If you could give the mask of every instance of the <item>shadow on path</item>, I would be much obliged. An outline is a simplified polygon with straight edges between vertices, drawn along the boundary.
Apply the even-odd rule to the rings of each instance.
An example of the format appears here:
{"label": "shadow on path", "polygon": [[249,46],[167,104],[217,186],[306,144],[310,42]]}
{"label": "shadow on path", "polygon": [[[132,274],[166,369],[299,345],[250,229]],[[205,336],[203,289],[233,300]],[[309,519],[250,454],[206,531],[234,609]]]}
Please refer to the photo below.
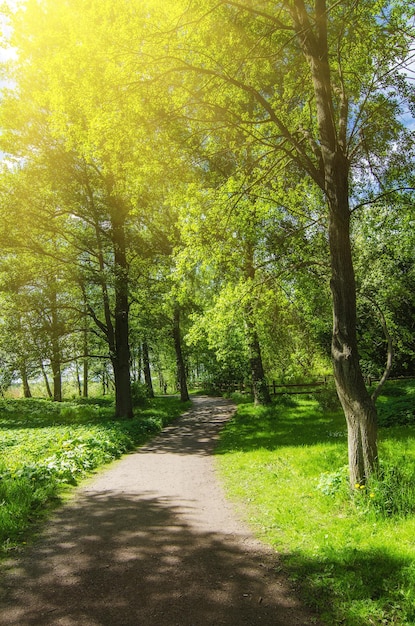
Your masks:
{"label": "shadow on path", "polygon": [[[0,625],[5,626],[53,625],[72,626],[181,626],[228,625],[304,626],[315,622],[290,594],[284,580],[275,571],[276,557],[240,529],[233,518],[228,524],[226,506],[219,498],[208,456],[217,433],[232,409],[227,402],[200,402],[200,411],[191,411],[145,448],[119,462],[78,493],[77,499],[59,510],[43,535],[3,576],[0,600]],[[192,482],[195,473],[201,473],[198,479],[213,484],[211,492],[202,490],[198,481]]]}
{"label": "shadow on path", "polygon": [[235,407],[230,400],[199,396],[192,400],[193,408],[183,414],[177,422],[163,429],[162,433],[154,438],[150,443],[143,447],[143,451],[153,451],[157,453],[163,453],[170,452],[185,455],[191,454],[202,455],[209,455],[213,452],[221,430],[226,422],[235,411]]}
{"label": "shadow on path", "polygon": [[46,542],[36,548],[36,559],[23,561],[9,582],[9,610],[2,610],[0,624],[41,624],[126,625],[156,625],[225,624],[234,626],[244,624],[289,625],[292,608],[281,596],[277,604],[266,588],[266,583],[278,584],[260,557],[246,551],[231,537],[215,533],[197,533],[188,526],[183,516],[168,499],[159,500],[148,493],[141,496],[106,493],[83,499],[76,508],[66,508],[56,520]]}

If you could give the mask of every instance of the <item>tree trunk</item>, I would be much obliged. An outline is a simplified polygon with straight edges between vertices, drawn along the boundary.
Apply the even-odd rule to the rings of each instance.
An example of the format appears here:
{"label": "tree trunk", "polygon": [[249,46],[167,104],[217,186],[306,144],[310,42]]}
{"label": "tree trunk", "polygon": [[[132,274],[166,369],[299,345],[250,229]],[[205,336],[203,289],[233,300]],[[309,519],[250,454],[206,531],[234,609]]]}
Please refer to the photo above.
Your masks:
{"label": "tree trunk", "polygon": [[53,400],[56,402],[62,402],[62,386],[61,363],[61,355],[59,341],[60,330],[59,326],[57,298],[55,289],[53,290],[51,300],[51,344],[52,350],[51,365],[53,376]]}
{"label": "tree trunk", "polygon": [[104,397],[107,393],[108,389],[107,378],[107,374],[106,367],[107,366],[103,365],[102,372],[102,393]]}
{"label": "tree trunk", "polygon": [[329,239],[331,263],[331,286],[333,305],[332,357],[336,387],[347,421],[350,480],[352,486],[364,483],[376,467],[378,455],[377,448],[377,419],[375,406],[366,388],[359,361],[356,331],[356,292],[350,240],[348,195],[347,186],[348,170],[347,163],[342,163],[342,156],[336,155],[330,168],[326,162],[327,180],[335,184],[327,184],[327,195],[329,202]]}
{"label": "tree trunk", "polygon": [[57,358],[53,357],[51,361],[51,365],[53,376],[53,400],[56,402],[62,402],[62,382],[60,361],[58,356]]}
{"label": "tree trunk", "polygon": [[373,305],[377,310],[379,314],[381,323],[387,344],[387,359],[385,369],[381,378],[376,388],[371,396],[372,401],[376,404],[377,399],[379,396],[390,374],[393,365],[394,349],[392,337],[389,332],[387,324],[386,319],[381,309],[373,300],[369,298]]}
{"label": "tree trunk", "polygon": [[248,339],[249,355],[251,375],[254,399],[255,405],[265,405],[271,403],[271,398],[264,371],[260,344],[257,332],[251,321],[247,321],[248,331]]}
{"label": "tree trunk", "polygon": [[83,376],[82,393],[82,397],[87,398],[88,396],[89,369],[88,352],[89,348],[88,341],[88,336],[87,307],[85,302],[85,326],[83,330]]}
{"label": "tree trunk", "polygon": [[137,345],[131,346],[131,342],[130,344],[131,360],[131,374],[132,382],[134,383],[138,382],[140,378],[139,365],[138,352],[140,351],[140,347],[135,346]]}
{"label": "tree trunk", "polygon": [[320,149],[320,163],[311,173],[326,195],[329,211],[329,242],[331,266],[331,285],[333,308],[332,358],[336,387],[344,412],[348,429],[348,444],[350,479],[351,486],[364,483],[377,466],[377,419],[375,406],[366,389],[360,367],[357,345],[356,326],[356,291],[350,239],[349,178],[349,163],[347,152],[348,107],[346,93],[340,91],[340,106],[336,109],[333,103],[333,89],[329,61],[327,29],[327,8],[325,0],[316,0],[314,18],[312,22],[303,0],[294,0],[289,9],[294,22],[297,38],[309,67],[314,91]]}
{"label": "tree trunk", "polygon": [[[92,309],[88,307],[95,322],[104,334],[108,345],[109,355],[114,373],[114,380],[118,379],[115,370],[117,368],[116,353],[116,345],[114,325],[112,319],[109,294],[105,275],[106,271],[102,246],[100,225],[97,215],[98,214],[94,213],[94,222],[98,253],[98,258],[103,308],[105,323],[101,322],[94,313]],[[109,388],[108,381],[108,374],[106,368],[106,364],[104,364],[102,374],[102,382],[103,396],[107,393]],[[92,193],[91,194],[91,204],[95,213]]]}
{"label": "tree trunk", "polygon": [[20,372],[22,381],[23,393],[24,398],[31,398],[32,396],[29,384],[26,365],[27,364],[23,363],[20,368]]}
{"label": "tree trunk", "polygon": [[[115,397],[115,403],[116,417],[120,419],[126,418],[130,420],[133,416],[131,392],[131,385],[129,377],[126,377],[125,367],[120,366],[120,361],[116,358],[111,360],[114,375]],[[130,397],[131,399],[131,405],[130,402]]]}
{"label": "tree trunk", "polygon": [[174,346],[176,355],[177,373],[180,395],[181,401],[185,402],[189,400],[188,388],[187,387],[186,372],[181,343],[180,320],[180,306],[176,303],[174,307],[173,332]]}
{"label": "tree trunk", "polygon": [[[22,356],[19,364],[20,374],[22,382],[23,396],[25,398],[31,398],[32,396],[28,380],[27,363],[25,356]],[[21,316],[19,313],[17,320],[18,335],[20,336],[23,333]]]}
{"label": "tree trunk", "polygon": [[52,399],[53,394],[52,393],[50,385],[45,368],[43,364],[43,362],[40,363],[42,374],[44,379],[47,395],[49,399]]}
{"label": "tree trunk", "polygon": [[75,361],[76,375],[76,380],[78,392],[78,396],[81,397],[82,395],[82,388],[80,376],[79,365],[78,360]]}
{"label": "tree trunk", "polygon": [[[101,238],[101,229],[97,209],[96,211],[92,190],[87,186],[91,206],[94,216],[94,221],[98,252],[98,256],[105,323],[98,319],[90,306],[89,311],[95,322],[104,334],[108,344],[110,360],[113,368],[115,392],[115,413],[117,418],[133,418],[133,412],[130,373],[129,325],[128,278],[128,265],[126,256],[125,219],[127,212],[121,199],[113,194],[113,183],[109,177],[108,184],[108,206],[110,214],[111,230],[111,236],[114,258],[114,282],[115,298],[114,317],[111,313],[110,300],[105,276],[106,270]],[[104,372],[103,377],[103,389],[105,394],[107,380]]]}
{"label": "tree trunk", "polygon": [[142,381],[143,360],[142,355],[142,346],[139,346],[137,358],[138,359],[137,366],[137,375],[138,381]]}
{"label": "tree trunk", "polygon": [[[271,403],[271,397],[265,375],[263,364],[262,355],[259,339],[255,324],[254,313],[254,305],[251,294],[247,295],[248,301],[245,310],[245,316],[249,354],[251,380],[255,405],[265,405]],[[253,286],[255,278],[254,249],[252,244],[247,241],[245,253],[245,277]]]}
{"label": "tree trunk", "polygon": [[143,368],[145,383],[147,388],[148,398],[154,398],[154,391],[152,382],[150,365],[149,354],[149,350],[147,342],[143,340],[142,346],[142,350]]}
{"label": "tree trunk", "polygon": [[88,359],[84,357],[83,362],[83,378],[82,393],[82,397],[87,398],[88,398],[89,391],[88,387],[89,379],[89,366]]}
{"label": "tree trunk", "polygon": [[115,353],[111,358],[114,369],[116,417],[121,418],[133,418],[133,412],[130,371],[129,324],[128,279],[128,265],[126,255],[125,224],[123,214],[124,207],[118,206],[118,202],[113,198],[112,214],[111,218],[114,253],[115,288],[115,308],[114,315]]}

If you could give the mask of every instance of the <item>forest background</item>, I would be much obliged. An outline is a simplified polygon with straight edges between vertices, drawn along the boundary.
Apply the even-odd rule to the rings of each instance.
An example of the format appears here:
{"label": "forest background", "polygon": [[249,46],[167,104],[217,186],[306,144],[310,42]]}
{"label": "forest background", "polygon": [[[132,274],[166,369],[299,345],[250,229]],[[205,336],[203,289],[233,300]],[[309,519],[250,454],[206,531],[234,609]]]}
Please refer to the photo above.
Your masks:
{"label": "forest background", "polygon": [[378,465],[375,400],[365,386],[365,377],[381,378],[383,374],[413,376],[415,367],[414,337],[413,118],[413,3],[394,1],[327,3],[283,2],[116,2],[105,0],[92,6],[82,0],[55,2],[30,0],[3,6],[3,40],[11,58],[3,64],[0,202],[1,220],[1,388],[19,378],[27,398],[42,380],[46,395],[61,402],[65,381],[74,380],[80,395],[88,396],[92,381],[115,391],[117,417],[132,417],[134,396],[154,394],[152,376],[162,391],[179,389],[183,400],[188,398],[188,381],[213,388],[224,383],[250,386],[258,403],[269,403],[268,383],[312,379],[333,374],[348,426],[350,484],[363,483]]}
{"label": "forest background", "polygon": [[[0,176],[0,387],[6,399],[0,401],[0,530],[1,554],[8,554],[26,542],[28,530],[66,488],[102,464],[141,444],[182,411],[190,389],[244,388],[254,395],[234,396],[239,410],[223,433],[216,461],[230,494],[239,501],[252,528],[278,551],[278,561],[301,591],[301,596],[330,624],[415,624],[414,511],[414,382],[385,382],[386,377],[409,378],[415,375],[414,164],[414,2],[391,0],[304,1],[114,0],[10,0],[2,5]],[[268,397],[272,384],[303,383],[326,379],[326,386],[305,395]]]}

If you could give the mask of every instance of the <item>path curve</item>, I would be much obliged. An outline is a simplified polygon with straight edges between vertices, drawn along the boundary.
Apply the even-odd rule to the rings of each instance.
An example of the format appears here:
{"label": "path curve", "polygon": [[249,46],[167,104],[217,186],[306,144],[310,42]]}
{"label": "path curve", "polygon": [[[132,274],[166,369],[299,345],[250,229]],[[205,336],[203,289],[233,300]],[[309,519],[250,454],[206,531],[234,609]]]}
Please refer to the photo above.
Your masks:
{"label": "path curve", "polygon": [[245,626],[304,626],[316,622],[307,610],[302,607],[276,572],[276,555],[256,541],[236,516],[230,503],[226,501],[216,477],[211,454],[221,428],[234,411],[233,404],[223,399],[196,397],[193,402],[193,408],[144,447],[122,459],[80,488],[72,501],[58,510],[43,534],[20,559],[12,563],[3,578],[0,602],[0,625],[9,626]]}

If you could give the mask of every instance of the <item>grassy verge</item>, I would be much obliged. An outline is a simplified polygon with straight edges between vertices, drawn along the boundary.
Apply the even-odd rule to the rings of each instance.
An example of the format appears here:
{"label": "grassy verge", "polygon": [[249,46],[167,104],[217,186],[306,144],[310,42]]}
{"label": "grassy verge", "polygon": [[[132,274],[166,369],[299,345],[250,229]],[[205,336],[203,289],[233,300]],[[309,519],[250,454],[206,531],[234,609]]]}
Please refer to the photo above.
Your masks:
{"label": "grassy verge", "polygon": [[176,397],[151,399],[145,407],[136,410],[134,419],[119,421],[113,420],[114,408],[111,400],[101,398],[80,402],[53,403],[46,400],[0,400],[0,557],[24,544],[36,524],[59,499],[68,488],[100,466],[113,460],[143,443],[164,426],[182,413],[184,406]]}
{"label": "grassy verge", "polygon": [[380,429],[381,476],[366,488],[350,493],[347,474],[347,441],[344,417],[329,394],[294,398],[282,396],[271,408],[256,408],[251,404],[239,404],[237,414],[224,431],[219,448],[217,461],[228,491],[259,536],[274,547],[281,557],[283,565],[307,602],[318,610],[327,625],[367,626],[373,624],[415,625],[415,387],[408,384],[397,389],[392,384],[380,402],[380,419],[389,426]]}

